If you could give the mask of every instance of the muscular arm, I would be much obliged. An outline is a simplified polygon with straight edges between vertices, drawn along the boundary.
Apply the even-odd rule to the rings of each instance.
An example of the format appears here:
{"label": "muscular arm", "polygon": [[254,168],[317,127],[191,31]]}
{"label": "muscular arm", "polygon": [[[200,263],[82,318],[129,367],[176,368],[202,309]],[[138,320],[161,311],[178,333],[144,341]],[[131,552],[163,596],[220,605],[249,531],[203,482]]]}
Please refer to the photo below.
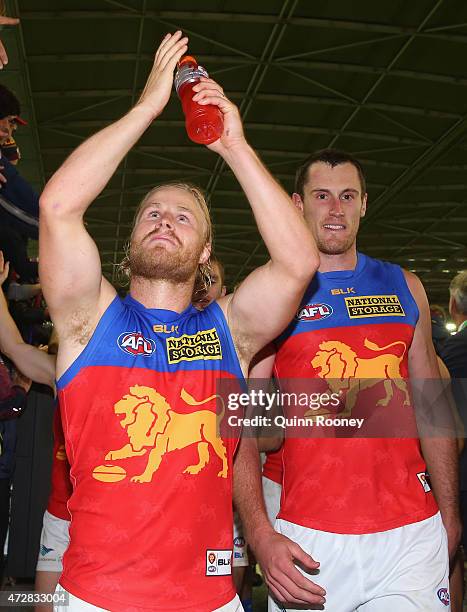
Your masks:
{"label": "muscular arm", "polygon": [[[426,462],[433,489],[448,536],[449,553],[452,559],[457,549],[461,533],[459,514],[458,483],[458,456],[456,439],[452,436],[440,437],[421,437],[420,441],[423,455]],[[420,280],[413,274],[405,272],[406,279],[410,290],[419,308],[419,320],[415,329],[413,341],[409,353],[409,370],[411,379],[421,381],[441,378],[431,336],[431,322],[426,294]],[[440,410],[450,410],[446,401],[436,407]]]}
{"label": "muscular arm", "polygon": [[315,242],[301,215],[287,194],[269,173],[255,154],[246,143],[229,152],[226,158],[249,200],[258,228],[270,255],[270,261],[253,271],[241,284],[228,303],[227,316],[233,334],[249,359],[268,342],[274,339],[290,322],[308,284],[318,267],[319,261]]}
{"label": "muscular arm", "polygon": [[179,32],[165,37],[156,54],[154,65],[142,95],[136,106],[120,120],[102,130],[83,143],[65,162],[49,181],[40,199],[40,272],[42,288],[60,337],[59,368],[60,373],[71,363],[86,343],[104,311],[115,295],[115,290],[102,276],[99,254],[96,246],[84,227],[83,218],[85,211],[103,189],[124,157],[166,105],[169,98],[173,81],[173,72],[177,61],[186,50],[186,39]]}
{"label": "muscular arm", "polygon": [[274,531],[267,516],[262,493],[259,456],[255,439],[244,437],[241,441],[235,461],[234,474],[234,501],[244,526],[246,539],[253,550],[262,568],[265,579],[274,597],[279,600],[299,604],[323,604],[325,592],[322,588],[303,576],[294,565],[296,561],[309,570],[316,570],[320,565],[315,561],[295,543]]}
{"label": "muscular arm", "polygon": [[259,231],[271,258],[269,262],[252,272],[241,284],[234,294],[221,299],[219,303],[226,314],[232,334],[245,366],[262,347],[277,336],[290,321],[309,282],[319,265],[318,251],[311,233],[291,199],[268,171],[245,139],[238,109],[224,95],[220,86],[210,79],[205,79],[193,88],[197,93],[194,98],[201,104],[213,104],[219,107],[224,116],[224,130],[221,138],[209,147],[223,157],[240,184],[251,206]]}

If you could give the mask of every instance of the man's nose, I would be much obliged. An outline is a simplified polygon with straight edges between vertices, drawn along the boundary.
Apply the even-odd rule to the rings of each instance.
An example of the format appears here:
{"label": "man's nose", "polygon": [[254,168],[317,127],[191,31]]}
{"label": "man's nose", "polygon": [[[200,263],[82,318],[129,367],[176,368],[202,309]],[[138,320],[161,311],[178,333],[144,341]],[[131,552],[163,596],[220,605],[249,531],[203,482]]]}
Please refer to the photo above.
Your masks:
{"label": "man's nose", "polygon": [[162,213],[159,220],[160,221],[160,225],[162,228],[171,229],[173,228],[173,221],[171,215],[167,213]]}
{"label": "man's nose", "polygon": [[339,197],[333,197],[330,209],[330,214],[334,216],[340,217],[344,215],[343,203],[342,202]]}

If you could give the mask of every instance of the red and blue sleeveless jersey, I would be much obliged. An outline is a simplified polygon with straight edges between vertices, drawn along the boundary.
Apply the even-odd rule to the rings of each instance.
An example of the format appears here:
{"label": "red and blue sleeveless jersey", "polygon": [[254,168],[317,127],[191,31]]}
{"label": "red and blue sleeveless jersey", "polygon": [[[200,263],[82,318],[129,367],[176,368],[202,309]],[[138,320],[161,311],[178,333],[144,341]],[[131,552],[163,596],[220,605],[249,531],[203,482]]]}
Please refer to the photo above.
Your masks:
{"label": "red and blue sleeveless jersey", "polygon": [[[283,483],[280,518],[310,528],[342,534],[362,534],[388,530],[428,518],[437,512],[436,502],[430,489],[418,438],[408,376],[408,355],[419,313],[400,267],[359,254],[355,270],[317,273],[310,285],[294,320],[276,342],[275,375],[282,386],[293,387],[292,379],[315,379],[317,388],[329,398],[335,393],[337,409],[324,408],[315,413],[310,410],[314,424],[307,433],[294,438],[286,437],[283,449]],[[332,418],[340,416],[362,417],[362,423],[372,423],[372,429],[340,435]],[[332,425],[319,427],[318,413],[323,421]]]}
{"label": "red and blue sleeveless jersey", "polygon": [[73,490],[68,506],[71,515],[70,544],[63,561],[62,586],[76,596],[97,606],[112,610],[138,610],[208,612],[227,603],[235,596],[231,575],[232,531],[232,459],[238,439],[223,434],[216,419],[216,381],[223,379],[242,386],[243,376],[227,323],[219,306],[215,302],[201,312],[191,306],[181,313],[160,309],[148,309],[128,295],[123,301],[117,296],[103,315],[87,346],[58,382],[59,398]]}

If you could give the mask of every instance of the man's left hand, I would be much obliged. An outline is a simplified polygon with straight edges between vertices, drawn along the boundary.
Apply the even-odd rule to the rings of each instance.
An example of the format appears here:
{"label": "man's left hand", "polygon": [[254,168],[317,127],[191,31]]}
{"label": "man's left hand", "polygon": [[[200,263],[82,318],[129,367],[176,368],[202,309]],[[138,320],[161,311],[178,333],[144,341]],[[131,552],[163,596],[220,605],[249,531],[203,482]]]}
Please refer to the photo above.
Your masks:
{"label": "man's left hand", "polygon": [[245,141],[242,123],[238,109],[225,95],[221,86],[212,79],[203,77],[193,88],[194,94],[193,100],[201,105],[212,105],[217,106],[223,115],[224,127],[223,132],[220,138],[207,147],[221,155],[228,150],[233,148],[238,144],[243,144]]}

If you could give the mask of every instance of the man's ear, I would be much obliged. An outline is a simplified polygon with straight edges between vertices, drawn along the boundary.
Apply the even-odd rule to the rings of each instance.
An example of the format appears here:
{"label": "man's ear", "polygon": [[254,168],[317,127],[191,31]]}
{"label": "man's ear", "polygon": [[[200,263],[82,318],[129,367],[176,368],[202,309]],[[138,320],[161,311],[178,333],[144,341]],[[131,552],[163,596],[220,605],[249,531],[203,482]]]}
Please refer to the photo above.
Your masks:
{"label": "man's ear", "polygon": [[211,250],[212,246],[210,242],[206,243],[201,253],[198,264],[205,264],[209,259],[211,254]]}
{"label": "man's ear", "polygon": [[292,200],[294,204],[300,211],[303,215],[304,207],[303,202],[301,196],[297,193],[294,192],[292,195]]}
{"label": "man's ear", "polygon": [[362,200],[362,205],[360,213],[360,217],[362,218],[365,216],[367,208],[367,199],[368,195],[366,192]]}
{"label": "man's ear", "polygon": [[224,285],[223,284],[221,292],[220,297],[224,297],[226,295],[227,291],[227,287]]}
{"label": "man's ear", "polygon": [[449,301],[449,312],[451,317],[453,318],[458,314],[457,312],[457,308],[456,303],[452,295],[451,294]]}

